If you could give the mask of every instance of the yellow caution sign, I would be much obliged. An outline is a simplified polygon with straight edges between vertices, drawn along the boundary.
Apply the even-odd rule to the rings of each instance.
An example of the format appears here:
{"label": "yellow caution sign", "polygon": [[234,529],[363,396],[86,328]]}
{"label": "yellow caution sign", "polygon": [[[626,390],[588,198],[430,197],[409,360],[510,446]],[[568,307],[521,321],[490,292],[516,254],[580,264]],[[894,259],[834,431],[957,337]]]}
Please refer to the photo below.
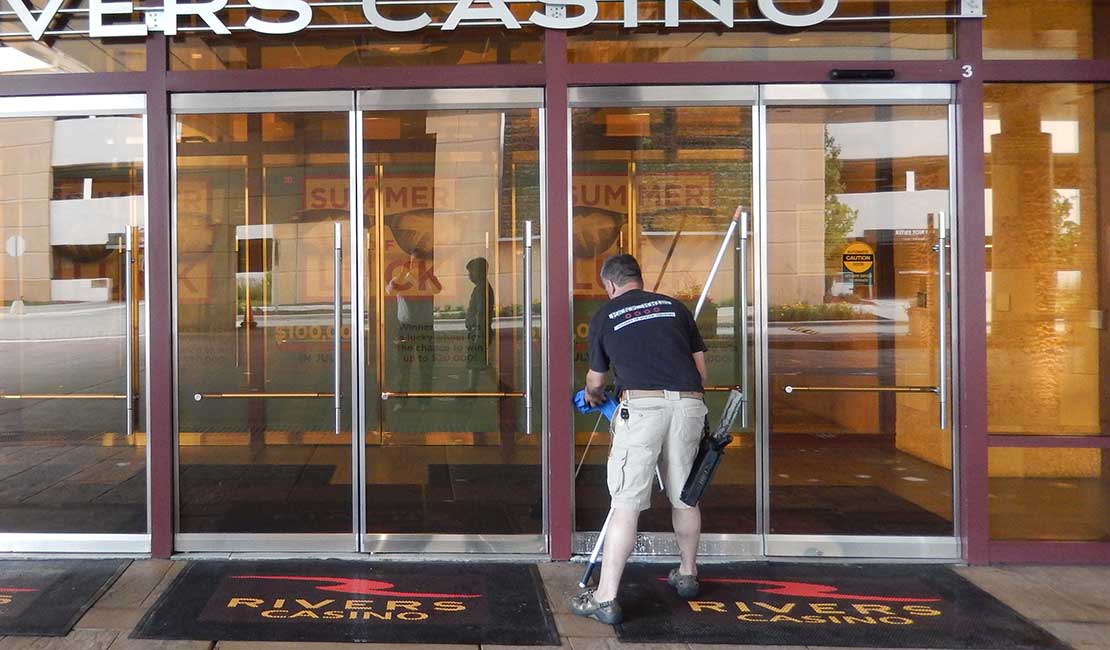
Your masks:
{"label": "yellow caution sign", "polygon": [[846,247],[842,255],[844,268],[848,271],[858,274],[868,273],[872,268],[874,263],[874,251],[866,242],[853,242]]}

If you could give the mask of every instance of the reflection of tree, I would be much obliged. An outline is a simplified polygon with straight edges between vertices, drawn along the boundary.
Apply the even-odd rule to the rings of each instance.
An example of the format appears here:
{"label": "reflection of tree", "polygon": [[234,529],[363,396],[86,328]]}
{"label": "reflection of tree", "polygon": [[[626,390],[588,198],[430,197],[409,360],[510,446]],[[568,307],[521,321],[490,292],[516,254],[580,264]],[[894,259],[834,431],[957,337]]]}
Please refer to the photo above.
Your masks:
{"label": "reflection of tree", "polygon": [[1072,215],[1073,205],[1071,200],[1065,197],[1057,191],[1053,191],[1053,197],[1052,212],[1056,237],[1055,241],[1058,269],[1070,269],[1075,268],[1077,255],[1081,238],[1081,229],[1079,223],[1068,218]]}
{"label": "reflection of tree", "polygon": [[840,202],[837,196],[847,189],[842,177],[842,164],[840,160],[841,148],[826,128],[825,133],[825,191],[824,214],[826,277],[841,272],[842,259],[841,255],[847,243],[847,236],[854,228],[859,212]]}

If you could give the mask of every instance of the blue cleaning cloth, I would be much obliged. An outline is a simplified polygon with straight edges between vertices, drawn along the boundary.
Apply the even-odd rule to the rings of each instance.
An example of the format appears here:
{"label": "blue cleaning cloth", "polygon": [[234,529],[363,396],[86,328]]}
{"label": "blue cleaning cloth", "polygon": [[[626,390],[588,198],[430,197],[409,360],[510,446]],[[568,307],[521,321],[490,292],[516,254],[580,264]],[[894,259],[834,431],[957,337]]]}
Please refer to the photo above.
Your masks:
{"label": "blue cleaning cloth", "polygon": [[607,419],[612,420],[618,404],[614,397],[609,393],[605,393],[606,401],[598,406],[591,406],[587,404],[584,390],[579,390],[574,396],[573,403],[579,413],[586,414],[599,411],[604,414]]}

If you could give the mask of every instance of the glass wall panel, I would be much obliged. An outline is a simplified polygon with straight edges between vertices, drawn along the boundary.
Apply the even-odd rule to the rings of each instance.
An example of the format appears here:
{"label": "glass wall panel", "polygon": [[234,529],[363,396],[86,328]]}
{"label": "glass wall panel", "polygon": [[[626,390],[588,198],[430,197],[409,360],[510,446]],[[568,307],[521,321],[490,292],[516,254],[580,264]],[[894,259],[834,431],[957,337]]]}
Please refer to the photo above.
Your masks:
{"label": "glass wall panel", "polygon": [[[335,331],[336,308],[349,324],[350,268],[353,253],[345,249],[339,270],[335,266],[334,223],[341,223],[344,249],[348,240],[349,122],[347,113],[258,113],[179,116],[176,124],[177,338],[178,361],[179,531],[183,533],[352,533],[349,331]],[[342,411],[338,423],[334,409],[334,370],[340,364]],[[335,336],[342,337],[340,358],[334,354]],[[334,282],[337,271],[342,283],[337,297]]]}
{"label": "glass wall panel", "polygon": [[1050,448],[991,448],[989,452],[989,493],[990,537],[996,540],[1110,541],[1110,450],[1093,448],[1084,449]]}
{"label": "glass wall panel", "polygon": [[[645,107],[629,108],[583,108],[572,110],[572,141],[574,352],[574,380],[580,387],[587,370],[587,334],[589,319],[608,300],[597,273],[606,258],[619,253],[633,253],[641,263],[646,289],[674,296],[694,310],[737,205],[752,205],[752,109],[748,107]],[[713,414],[720,414],[729,388],[743,383],[739,323],[747,323],[747,310],[739,304],[739,282],[753,278],[748,268],[741,274],[735,238],[712,285],[697,325],[707,345],[708,391],[707,401]],[[705,514],[704,531],[712,533],[756,533],[754,430],[743,430],[739,418],[734,426],[735,440],[700,508]],[[604,417],[575,415],[576,530],[600,531],[609,505],[605,468],[610,438]],[[654,506],[640,516],[641,532],[671,532],[669,504],[657,488],[652,498]]]}
{"label": "glass wall panel", "polygon": [[1000,433],[1094,435],[1110,433],[1110,337],[1105,312],[1110,301],[1110,255],[1105,234],[1110,226],[1110,86],[1083,84],[988,84],[985,89],[987,300],[988,430]]}
{"label": "glass wall panel", "polygon": [[[31,74],[140,71],[146,68],[146,38],[127,38],[91,39],[87,35],[89,29],[88,0],[75,0],[64,4],[62,9],[49,24],[43,37],[38,42],[31,38],[26,27],[8,5],[0,5],[0,35],[4,36],[0,49],[0,74]],[[12,0],[22,2],[34,11],[34,19],[40,18],[38,11],[47,6],[47,0]],[[136,13],[136,23],[142,15]]]}
{"label": "glass wall panel", "polygon": [[[913,19],[912,16],[939,16],[959,14],[959,2],[948,0],[842,0],[833,18],[890,16],[898,19],[832,22],[797,30],[782,27],[768,22],[738,23],[730,30],[692,2],[679,3],[681,20],[696,19],[700,22],[673,28],[663,28],[664,4],[663,0],[640,0],[639,8],[640,27],[632,29],[622,27],[623,3],[615,0],[600,0],[598,20],[589,27],[572,32],[568,41],[568,58],[574,63],[701,61],[854,60],[932,60],[952,58],[954,51],[954,21],[938,18]],[[735,20],[762,19],[757,2],[734,2]],[[820,9],[821,2],[780,3],[786,12],[810,13]]]}
{"label": "glass wall panel", "polygon": [[[400,20],[413,18],[427,12],[433,24],[415,32],[390,33],[369,25],[358,2],[345,6],[334,6],[339,3],[313,7],[312,23],[296,34],[269,36],[234,28],[244,24],[249,16],[268,13],[244,9],[228,9],[217,13],[233,31],[230,35],[213,34],[199,18],[181,20],[180,34],[170,41],[170,67],[175,70],[265,69],[450,65],[524,63],[538,63],[542,61],[543,30],[528,26],[518,29],[510,29],[500,24],[460,25],[454,30],[440,30],[456,3],[425,4],[406,2],[378,5],[383,17]],[[543,5],[523,2],[509,5],[517,20],[524,20]]]}
{"label": "glass wall panel", "polygon": [[[367,344],[365,525],[367,533],[494,534],[540,534],[543,529],[543,477],[540,402],[540,222],[539,109],[475,110],[366,111],[363,118],[365,179]],[[526,433],[524,283],[532,286],[533,434]],[[534,225],[532,271],[526,275],[523,246],[526,220]]]}
{"label": "glass wall panel", "polygon": [[1110,0],[986,0],[985,5],[986,17],[983,24],[984,59],[1110,59]]}
{"label": "glass wall panel", "polygon": [[141,325],[144,306],[140,228],[145,224],[143,168],[145,138],[142,115],[77,118],[8,118],[0,120],[0,331],[0,533],[146,533],[146,441],[141,394],[144,358]]}
{"label": "glass wall panel", "polygon": [[768,109],[767,322],[770,459],[771,534],[837,535],[949,536],[953,534],[953,455],[951,427],[939,423],[938,387],[946,366],[941,359],[940,294],[947,291],[936,246],[944,256],[940,216],[949,210],[948,106],[772,107]]}

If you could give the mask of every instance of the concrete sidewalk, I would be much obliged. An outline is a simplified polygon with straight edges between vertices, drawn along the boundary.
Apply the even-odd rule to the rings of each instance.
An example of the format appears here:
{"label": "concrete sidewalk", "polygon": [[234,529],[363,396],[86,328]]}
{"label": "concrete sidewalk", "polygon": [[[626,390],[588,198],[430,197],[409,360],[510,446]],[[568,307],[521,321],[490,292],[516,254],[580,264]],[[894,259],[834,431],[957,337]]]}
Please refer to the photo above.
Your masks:
{"label": "concrete sidewalk", "polygon": [[[185,561],[139,560],[132,563],[121,578],[90,609],[66,638],[6,637],[0,640],[0,650],[287,650],[332,650],[338,648],[399,648],[403,650],[480,650],[478,645],[367,644],[133,640],[126,638],[138,621],[185,565]],[[1023,566],[1019,567],[961,567],[956,571],[1078,650],[1110,650],[1110,567],[1057,567]],[[718,650],[755,647],[687,644],[621,644],[612,627],[568,614],[566,599],[576,591],[582,565],[565,563],[541,563],[539,567],[562,640],[562,647],[574,650],[613,650],[619,648],[656,648],[660,650]],[[513,647],[485,645],[481,650],[519,650]],[[545,648],[525,645],[520,650]]]}

